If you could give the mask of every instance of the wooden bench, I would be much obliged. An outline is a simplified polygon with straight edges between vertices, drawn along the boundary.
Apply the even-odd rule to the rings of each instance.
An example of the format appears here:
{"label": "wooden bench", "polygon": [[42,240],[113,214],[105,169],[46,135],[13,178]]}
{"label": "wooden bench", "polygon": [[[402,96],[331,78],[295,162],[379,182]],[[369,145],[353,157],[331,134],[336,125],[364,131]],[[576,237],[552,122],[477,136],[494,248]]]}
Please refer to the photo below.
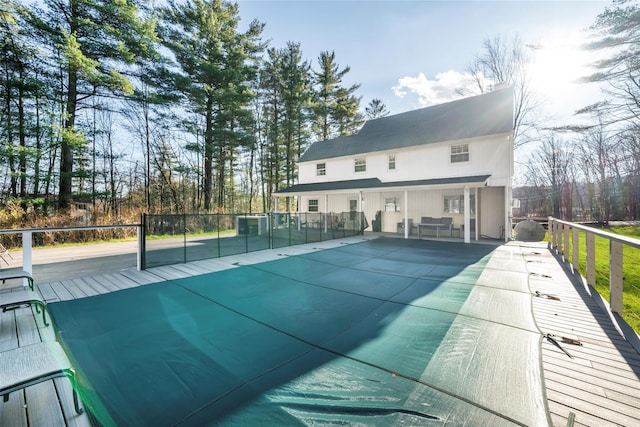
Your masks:
{"label": "wooden bench", "polygon": [[422,217],[421,222],[417,224],[418,228],[418,237],[421,238],[422,230],[436,230],[436,237],[439,238],[441,228],[442,230],[448,230],[449,237],[452,237],[453,222],[453,218],[449,217],[436,218],[430,217]]}

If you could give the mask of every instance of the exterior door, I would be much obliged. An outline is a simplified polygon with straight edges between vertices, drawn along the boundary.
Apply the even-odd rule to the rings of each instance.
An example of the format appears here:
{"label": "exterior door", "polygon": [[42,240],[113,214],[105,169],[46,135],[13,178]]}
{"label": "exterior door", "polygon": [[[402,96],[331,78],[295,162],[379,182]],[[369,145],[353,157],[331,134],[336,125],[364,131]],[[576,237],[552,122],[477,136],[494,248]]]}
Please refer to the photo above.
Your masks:
{"label": "exterior door", "polygon": [[349,199],[349,206],[350,220],[355,220],[357,215],[358,207],[358,200],[356,199]]}

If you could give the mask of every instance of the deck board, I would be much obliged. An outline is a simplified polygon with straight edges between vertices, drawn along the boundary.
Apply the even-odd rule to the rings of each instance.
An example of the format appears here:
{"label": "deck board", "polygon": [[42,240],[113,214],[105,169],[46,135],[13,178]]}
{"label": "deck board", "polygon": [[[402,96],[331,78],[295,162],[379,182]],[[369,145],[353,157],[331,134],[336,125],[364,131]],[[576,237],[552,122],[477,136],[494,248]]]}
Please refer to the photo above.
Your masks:
{"label": "deck board", "polygon": [[[575,414],[574,427],[590,426],[640,425],[640,356],[621,335],[606,313],[544,244],[513,242],[497,250],[492,266],[499,269],[509,269],[516,264],[528,272],[529,290],[557,296],[560,301],[532,296],[532,308],[536,322],[541,332],[578,339],[583,345],[560,344],[575,358],[571,358],[546,340],[542,340],[542,364],[550,417],[554,426],[565,426],[570,412]],[[203,274],[276,259],[286,255],[298,255],[344,244],[336,241],[325,241],[298,247],[290,247],[169,266],[151,268],[145,271],[130,269],[78,279],[39,284],[38,289],[47,302],[80,298],[183,277]],[[12,393],[9,403],[0,403],[0,425],[23,426],[32,425],[63,425],[83,427],[90,425],[87,415],[75,415],[70,384],[67,379],[61,378],[28,388],[24,393]],[[31,308],[21,308],[0,314],[0,351],[35,342],[54,339],[54,328],[43,326],[41,316],[35,316]]]}
{"label": "deck board", "polygon": [[624,338],[611,320],[609,314],[603,311],[584,286],[581,280],[549,250],[541,250],[535,261],[528,264],[530,289],[559,297],[560,301],[544,298],[533,298],[533,311],[536,322],[541,332],[578,339],[583,346],[560,343],[574,358],[570,358],[559,349],[545,340],[542,346],[542,359],[548,403],[554,426],[565,426],[570,412],[575,414],[575,426],[593,426],[640,425],[640,355]]}

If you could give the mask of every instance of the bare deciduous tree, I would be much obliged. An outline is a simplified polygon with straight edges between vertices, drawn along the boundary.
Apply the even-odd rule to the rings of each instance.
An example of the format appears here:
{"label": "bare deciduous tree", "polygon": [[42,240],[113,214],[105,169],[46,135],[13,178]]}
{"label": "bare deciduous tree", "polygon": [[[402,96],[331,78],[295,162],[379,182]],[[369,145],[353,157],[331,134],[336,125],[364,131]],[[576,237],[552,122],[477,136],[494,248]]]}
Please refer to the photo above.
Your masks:
{"label": "bare deciduous tree", "polygon": [[[532,56],[518,34],[512,37],[498,35],[484,40],[482,53],[476,56],[474,60],[467,70],[473,77],[478,86],[478,90],[482,93],[487,92],[497,85],[505,83],[512,87],[514,91],[514,144],[516,148],[532,141],[532,133],[536,127],[535,116],[541,102],[531,85],[529,71]],[[489,87],[486,82],[490,82]]]}

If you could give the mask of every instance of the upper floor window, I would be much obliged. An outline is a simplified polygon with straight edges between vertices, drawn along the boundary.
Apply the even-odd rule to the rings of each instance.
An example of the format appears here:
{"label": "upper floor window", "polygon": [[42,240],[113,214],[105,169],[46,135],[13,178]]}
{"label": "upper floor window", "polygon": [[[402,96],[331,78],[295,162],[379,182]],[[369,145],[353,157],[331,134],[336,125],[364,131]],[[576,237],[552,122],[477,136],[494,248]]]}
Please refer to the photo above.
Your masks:
{"label": "upper floor window", "polygon": [[396,168],[396,155],[394,154],[390,154],[388,157],[388,169],[391,170],[395,170]]}
{"label": "upper floor window", "polygon": [[354,171],[357,172],[365,172],[366,170],[366,159],[364,158],[356,158],[354,162]]}
{"label": "upper floor window", "polygon": [[454,145],[450,147],[450,159],[451,163],[469,162],[469,144],[462,144],[460,145]]}
{"label": "upper floor window", "polygon": [[318,163],[316,166],[316,175],[319,176],[325,176],[326,174],[326,164],[324,163]]}
{"label": "upper floor window", "polygon": [[308,202],[308,212],[318,212],[319,210],[319,206],[318,199],[309,199]]}

